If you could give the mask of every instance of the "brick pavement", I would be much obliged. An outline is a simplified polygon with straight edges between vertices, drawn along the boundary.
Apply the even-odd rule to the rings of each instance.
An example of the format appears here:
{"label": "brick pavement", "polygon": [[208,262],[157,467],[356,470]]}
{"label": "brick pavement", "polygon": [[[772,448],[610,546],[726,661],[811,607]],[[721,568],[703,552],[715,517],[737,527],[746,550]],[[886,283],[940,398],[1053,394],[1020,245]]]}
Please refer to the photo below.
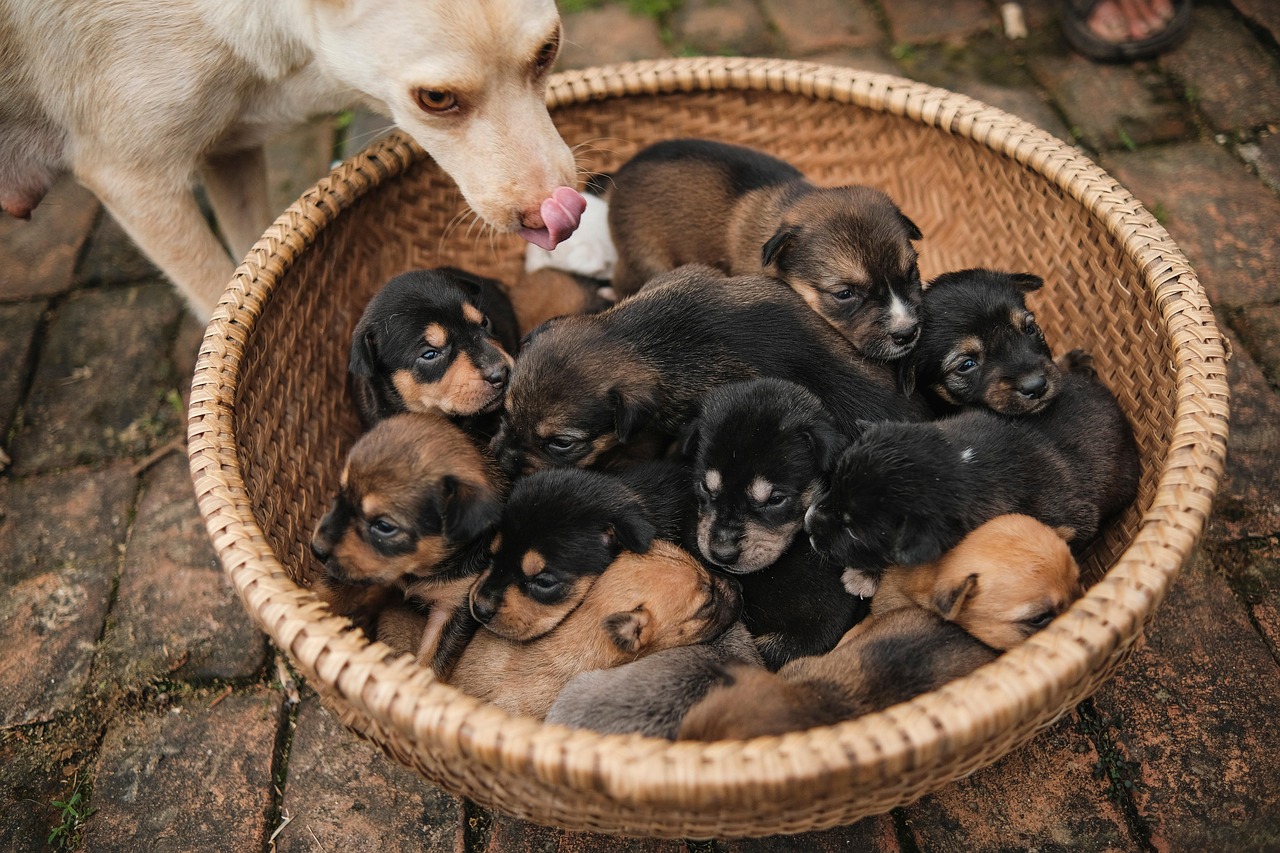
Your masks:
{"label": "brick pavement", "polygon": [[[82,849],[332,849],[748,851],[863,849],[887,851],[1280,849],[1280,665],[1280,275],[1280,13],[1270,0],[1207,0],[1197,5],[1194,31],[1185,45],[1154,63],[1100,68],[1068,52],[1054,23],[1055,0],[1024,1],[1031,36],[1009,43],[1000,31],[997,3],[980,0],[686,0],[658,19],[631,11],[626,2],[576,3],[567,17],[563,67],[700,52],[793,56],[902,74],[985,100],[1077,143],[1160,217],[1199,272],[1231,341],[1232,431],[1227,471],[1205,538],[1161,609],[1147,643],[1111,682],[1030,745],[907,808],[850,826],[793,838],[686,843],[611,839],[547,829],[495,815],[426,784],[338,726],[304,686],[299,690],[217,572],[179,455],[164,454],[181,439],[184,401],[201,329],[91,196],[68,181],[61,183],[27,223],[0,221],[0,448],[11,460],[0,481],[0,849],[42,850],[61,813],[52,803],[73,798],[89,814],[74,842]],[[333,123],[321,120],[284,139],[271,152],[273,200],[282,206],[323,171],[334,147]],[[348,131],[360,143],[382,125],[372,119]]]}

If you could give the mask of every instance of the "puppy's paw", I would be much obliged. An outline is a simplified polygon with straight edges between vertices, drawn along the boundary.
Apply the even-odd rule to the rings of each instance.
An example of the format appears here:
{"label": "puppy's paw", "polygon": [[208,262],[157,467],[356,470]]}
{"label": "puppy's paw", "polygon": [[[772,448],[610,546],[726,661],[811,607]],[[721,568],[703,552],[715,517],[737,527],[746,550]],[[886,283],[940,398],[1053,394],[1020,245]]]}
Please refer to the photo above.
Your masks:
{"label": "puppy's paw", "polygon": [[842,584],[850,594],[864,599],[872,597],[878,588],[879,580],[878,576],[856,568],[846,568],[841,576]]}
{"label": "puppy's paw", "polygon": [[1078,373],[1090,375],[1095,375],[1093,356],[1082,348],[1076,348],[1059,357],[1055,362],[1062,373]]}

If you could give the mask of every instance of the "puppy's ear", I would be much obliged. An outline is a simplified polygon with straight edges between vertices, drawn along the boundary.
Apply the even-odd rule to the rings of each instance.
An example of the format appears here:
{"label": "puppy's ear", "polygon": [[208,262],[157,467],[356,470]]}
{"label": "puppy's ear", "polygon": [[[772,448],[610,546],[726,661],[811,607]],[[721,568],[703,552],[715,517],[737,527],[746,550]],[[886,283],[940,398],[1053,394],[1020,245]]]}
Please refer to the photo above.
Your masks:
{"label": "puppy's ear", "polygon": [[914,356],[914,351],[897,361],[897,385],[900,392],[905,396],[910,396],[914,391],[916,383],[917,369],[917,362]]}
{"label": "puppy's ear", "polygon": [[636,654],[651,642],[654,628],[651,613],[641,604],[635,610],[612,613],[604,619],[602,625],[606,633],[617,648],[627,654]]}
{"label": "puppy's ear", "polygon": [[683,458],[691,460],[696,456],[700,440],[699,420],[693,420],[684,425],[681,429],[677,441],[677,452]]}
{"label": "puppy's ear", "polygon": [[362,327],[357,328],[352,341],[349,357],[349,372],[356,376],[371,377],[375,374],[377,361],[376,350],[376,336],[373,329]]}
{"label": "puppy's ear", "polygon": [[930,524],[916,525],[908,518],[902,522],[896,534],[895,541],[889,556],[892,564],[902,566],[912,566],[934,561],[947,551],[951,544],[946,539],[946,531]]}
{"label": "puppy's ear", "polygon": [[1034,274],[1028,273],[1010,273],[1009,278],[1010,282],[1025,292],[1029,292],[1037,290],[1043,286],[1044,282],[1043,278]]}
{"label": "puppy's ear", "polygon": [[923,239],[923,235],[921,231],[915,223],[903,213],[899,210],[898,215],[907,232],[909,239],[913,241],[917,241]]}
{"label": "puppy's ear", "polygon": [[978,576],[975,572],[966,576],[960,584],[948,589],[936,589],[934,595],[933,604],[938,613],[945,619],[949,621],[957,621],[967,600],[976,590],[978,583]]}
{"label": "puppy's ear", "polygon": [[805,431],[803,435],[813,454],[818,467],[824,473],[829,472],[846,445],[848,440],[831,424],[824,422],[817,422]]}
{"label": "puppy's ear", "polygon": [[501,504],[490,490],[452,476],[445,476],[441,482],[444,493],[444,508],[442,514],[443,527],[446,538],[455,542],[469,542],[497,525],[501,514]]}
{"label": "puppy's ear", "polygon": [[643,554],[648,552],[657,533],[656,527],[647,518],[638,504],[634,504],[613,515],[605,532],[606,545],[617,546],[634,553]]}
{"label": "puppy's ear", "polygon": [[796,230],[792,228],[781,228],[771,237],[765,243],[762,248],[762,266],[767,267],[775,262],[784,249],[796,235]]}
{"label": "puppy's ear", "polygon": [[616,430],[619,442],[626,443],[646,426],[656,412],[656,406],[650,396],[630,387],[625,391],[620,387],[616,387],[608,394],[615,408]]}

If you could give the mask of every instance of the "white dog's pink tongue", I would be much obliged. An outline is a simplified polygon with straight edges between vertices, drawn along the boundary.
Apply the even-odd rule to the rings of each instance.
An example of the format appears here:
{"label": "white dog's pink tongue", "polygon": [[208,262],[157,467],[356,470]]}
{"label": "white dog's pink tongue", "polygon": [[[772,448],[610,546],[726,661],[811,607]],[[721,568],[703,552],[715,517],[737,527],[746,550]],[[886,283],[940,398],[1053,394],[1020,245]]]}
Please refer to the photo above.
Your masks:
{"label": "white dog's pink tongue", "polygon": [[541,228],[522,228],[519,233],[523,239],[548,251],[552,250],[561,242],[570,236],[578,226],[581,217],[586,208],[586,201],[580,193],[570,187],[558,187],[553,191],[552,195],[541,203],[540,213],[545,225]]}

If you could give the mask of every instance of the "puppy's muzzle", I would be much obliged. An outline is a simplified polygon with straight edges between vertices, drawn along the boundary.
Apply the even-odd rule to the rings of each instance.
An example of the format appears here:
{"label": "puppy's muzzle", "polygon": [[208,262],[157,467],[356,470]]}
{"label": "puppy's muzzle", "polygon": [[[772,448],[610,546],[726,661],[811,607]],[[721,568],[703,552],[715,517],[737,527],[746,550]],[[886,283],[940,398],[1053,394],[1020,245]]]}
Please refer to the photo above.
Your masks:
{"label": "puppy's muzzle", "polygon": [[891,330],[889,336],[894,343],[901,347],[909,347],[914,345],[920,336],[922,326],[918,323],[915,323],[910,326]]}
{"label": "puppy's muzzle", "polygon": [[739,558],[741,554],[741,536],[738,532],[724,528],[717,528],[712,531],[709,544],[710,556],[713,561],[723,566],[732,566]]}
{"label": "puppy's muzzle", "polygon": [[497,390],[501,390],[505,388],[509,380],[510,374],[510,368],[504,363],[499,363],[487,368],[483,374],[483,378],[485,382]]}
{"label": "puppy's muzzle", "polygon": [[1037,400],[1044,396],[1049,386],[1047,379],[1043,374],[1038,372],[1021,377],[1016,385],[1017,394],[1030,400]]}

